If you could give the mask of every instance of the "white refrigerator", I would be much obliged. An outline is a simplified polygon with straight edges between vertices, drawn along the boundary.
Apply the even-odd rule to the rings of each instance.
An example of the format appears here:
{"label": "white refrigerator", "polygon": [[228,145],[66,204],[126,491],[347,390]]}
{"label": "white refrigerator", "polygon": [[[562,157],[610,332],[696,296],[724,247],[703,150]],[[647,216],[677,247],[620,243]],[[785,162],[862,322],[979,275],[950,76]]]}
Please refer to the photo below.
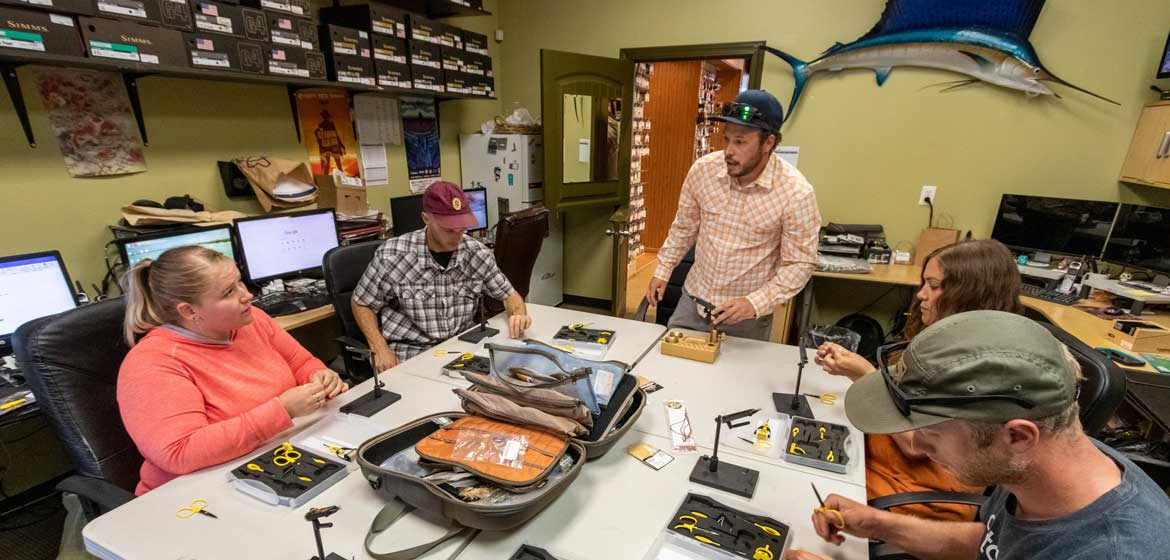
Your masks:
{"label": "white refrigerator", "polygon": [[[493,229],[502,213],[512,212],[543,204],[543,145],[541,135],[497,134],[478,134],[460,135],[460,155],[463,185],[464,189],[485,188],[487,195],[488,226]],[[544,240],[532,274],[527,302],[552,306],[560,304],[563,299],[563,236],[563,218],[556,213],[549,212],[549,236]]]}

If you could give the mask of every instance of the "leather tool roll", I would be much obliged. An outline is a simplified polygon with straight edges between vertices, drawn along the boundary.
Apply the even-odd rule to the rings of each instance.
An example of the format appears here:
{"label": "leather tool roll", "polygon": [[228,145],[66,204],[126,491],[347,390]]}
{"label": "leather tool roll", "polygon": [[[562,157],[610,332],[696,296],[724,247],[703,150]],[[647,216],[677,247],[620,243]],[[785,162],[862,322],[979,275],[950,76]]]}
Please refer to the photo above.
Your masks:
{"label": "leather tool roll", "polygon": [[589,429],[577,422],[568,418],[552,415],[535,408],[521,405],[504,396],[478,391],[471,391],[463,389],[455,389],[454,392],[461,398],[464,410],[472,414],[516,424],[538,427],[568,437],[582,436],[589,433]]}
{"label": "leather tool roll", "polygon": [[[549,475],[568,448],[568,438],[549,432],[470,415],[459,419],[436,431],[416,444],[416,450],[422,458],[459,467],[510,489],[518,490],[541,481]],[[521,439],[525,440],[521,446],[517,444]]]}

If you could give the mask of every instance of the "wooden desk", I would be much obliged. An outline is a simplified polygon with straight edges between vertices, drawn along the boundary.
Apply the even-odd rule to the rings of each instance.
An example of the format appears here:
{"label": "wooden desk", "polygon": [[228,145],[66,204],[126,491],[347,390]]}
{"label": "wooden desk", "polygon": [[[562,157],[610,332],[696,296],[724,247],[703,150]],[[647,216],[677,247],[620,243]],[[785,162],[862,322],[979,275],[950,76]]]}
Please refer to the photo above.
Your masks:
{"label": "wooden desk", "polygon": [[882,265],[872,265],[872,272],[865,274],[830,272],[815,271],[812,276],[822,278],[830,278],[915,287],[920,286],[921,280],[922,266],[913,264],[903,265],[896,264]]}
{"label": "wooden desk", "polygon": [[299,313],[278,317],[273,318],[284,330],[288,331],[334,316],[335,314],[333,305],[329,304],[318,308],[312,309]]}
{"label": "wooden desk", "polygon": [[[1112,328],[1114,320],[1102,318],[1076,308],[1029,297],[1021,296],[1021,303],[1040,314],[1050,322],[1071,334],[1091,347],[1109,347],[1118,349],[1130,354],[1136,353],[1121,348],[1106,337],[1105,332]],[[1160,313],[1153,315],[1141,315],[1140,320],[1157,324],[1170,329],[1170,314]],[[1105,308],[1106,304],[1090,300],[1081,300],[1078,305]],[[1147,365],[1139,368],[1125,368],[1151,372],[1156,372],[1153,368]]]}

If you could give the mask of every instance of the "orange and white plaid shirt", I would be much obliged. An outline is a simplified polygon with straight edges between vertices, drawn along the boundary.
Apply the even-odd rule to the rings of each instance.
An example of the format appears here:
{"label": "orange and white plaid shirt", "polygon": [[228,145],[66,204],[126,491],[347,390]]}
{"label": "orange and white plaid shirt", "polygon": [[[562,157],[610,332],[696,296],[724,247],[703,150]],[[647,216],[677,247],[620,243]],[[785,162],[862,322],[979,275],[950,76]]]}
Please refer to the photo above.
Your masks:
{"label": "orange and white plaid shirt", "polygon": [[804,287],[815,268],[821,219],[813,187],[797,169],[775,154],[771,154],[768,164],[755,182],[742,187],[727,172],[723,150],[702,157],[691,166],[682,188],[678,208],[667,239],[657,254],[659,263],[654,276],[665,281],[693,244],[696,248],[695,262],[684,285],[690,294],[718,305],[745,296],[754,307],[758,318],[770,314],[776,305],[791,298]]}

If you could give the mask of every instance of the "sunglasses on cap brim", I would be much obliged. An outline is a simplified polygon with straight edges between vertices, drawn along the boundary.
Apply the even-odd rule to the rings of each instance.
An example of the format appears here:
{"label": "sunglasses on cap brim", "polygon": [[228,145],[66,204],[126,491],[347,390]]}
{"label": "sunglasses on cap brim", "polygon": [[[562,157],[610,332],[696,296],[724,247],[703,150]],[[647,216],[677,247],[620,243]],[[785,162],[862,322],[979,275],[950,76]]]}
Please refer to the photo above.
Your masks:
{"label": "sunglasses on cap brim", "polygon": [[724,104],[721,110],[721,116],[737,120],[749,125],[753,123],[764,125],[770,131],[775,131],[778,127],[768,121],[760,110],[753,106],[742,103],[733,103]]}
{"label": "sunglasses on cap brim", "polygon": [[[961,405],[994,400],[1010,401],[1027,409],[1031,409],[1036,405],[1033,401],[1012,395],[1001,395],[997,394],[987,395],[946,396],[926,397],[912,397],[900,388],[889,371],[888,358],[893,353],[905,350],[910,342],[904,341],[879,347],[877,353],[878,369],[881,373],[889,396],[902,416],[909,418],[915,407],[919,405],[935,404],[952,405]],[[953,416],[928,411],[930,415],[953,418]]]}

